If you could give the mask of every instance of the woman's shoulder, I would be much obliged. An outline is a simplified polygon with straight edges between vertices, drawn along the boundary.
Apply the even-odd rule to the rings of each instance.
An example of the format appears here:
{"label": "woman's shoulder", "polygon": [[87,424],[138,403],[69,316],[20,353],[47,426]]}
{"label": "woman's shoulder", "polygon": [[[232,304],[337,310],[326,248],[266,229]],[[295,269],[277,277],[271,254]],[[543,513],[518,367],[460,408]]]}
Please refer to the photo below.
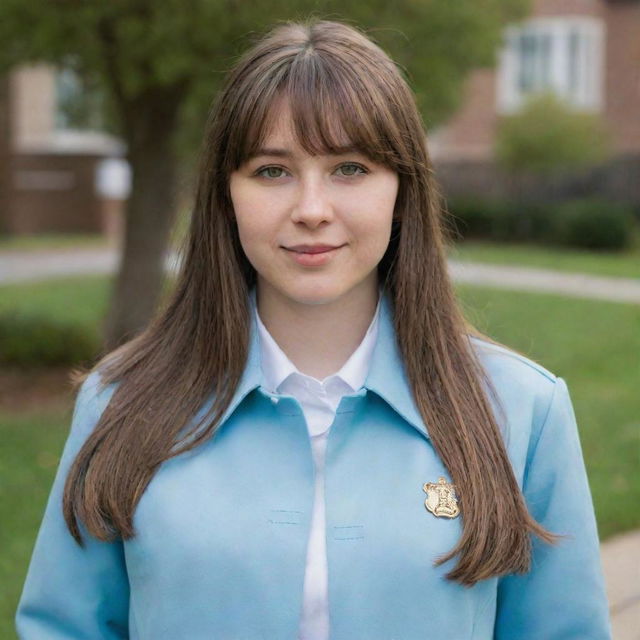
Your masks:
{"label": "woman's shoulder", "polygon": [[118,382],[113,382],[107,383],[101,369],[98,366],[87,373],[79,387],[77,395],[77,401],[97,403],[100,404],[108,402],[118,385]]}
{"label": "woman's shoulder", "polygon": [[559,388],[564,392],[567,388],[562,378],[532,359],[508,347],[477,336],[470,336],[474,350],[481,364],[503,404],[513,412],[519,414],[526,413],[537,422],[546,415]]}
{"label": "woman's shoulder", "polygon": [[[531,467],[533,455],[537,448],[543,433],[547,434],[543,457],[550,459],[556,455],[549,443],[567,443],[567,447],[577,440],[577,429],[569,391],[563,378],[532,359],[505,346],[473,335],[471,341],[480,362],[486,372],[497,395],[498,402],[491,396],[491,402],[494,407],[517,478],[522,482],[527,468]],[[566,453],[566,446],[559,449]]]}
{"label": "woman's shoulder", "polygon": [[556,383],[558,376],[539,363],[509,347],[479,336],[471,335],[470,339],[475,351],[483,365],[491,373],[495,375],[506,375],[514,377],[518,381],[540,384],[545,387]]}
{"label": "woman's shoulder", "polygon": [[88,373],[79,386],[76,396],[72,422],[72,431],[77,436],[85,436],[95,425],[108,404],[119,383],[117,382],[106,383],[99,368],[95,368]]}

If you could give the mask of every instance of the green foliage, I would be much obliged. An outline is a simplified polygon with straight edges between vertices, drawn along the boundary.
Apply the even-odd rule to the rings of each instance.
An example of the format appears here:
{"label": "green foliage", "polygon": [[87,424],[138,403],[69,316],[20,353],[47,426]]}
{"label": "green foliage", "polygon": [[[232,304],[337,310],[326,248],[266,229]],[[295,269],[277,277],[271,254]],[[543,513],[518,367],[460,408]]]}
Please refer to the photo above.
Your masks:
{"label": "green foliage", "polygon": [[506,202],[473,199],[472,198],[456,200],[454,205],[449,209],[451,222],[457,236],[462,237],[490,237],[498,239],[502,238],[506,235],[507,219],[509,215],[509,206]]}
{"label": "green foliage", "polygon": [[485,200],[478,198],[460,198],[449,204],[449,219],[454,229],[454,235],[460,238],[489,238],[500,241],[548,241],[552,238],[551,221],[552,213],[547,205],[527,204],[520,204],[505,200]]}
{"label": "green foliage", "polygon": [[599,116],[574,109],[552,94],[541,94],[529,99],[523,108],[516,114],[504,117],[499,124],[495,144],[495,154],[500,164],[508,170],[540,173],[585,168],[596,165],[605,160],[608,154],[608,135]]}
{"label": "green foliage", "polygon": [[506,201],[475,199],[457,199],[448,205],[449,214],[447,220],[452,228],[454,238],[465,239],[487,239],[510,242],[534,242],[543,244],[573,246],[577,248],[606,250],[621,250],[631,246],[636,226],[631,207],[599,200],[572,200],[559,203],[522,204]]}
{"label": "green foliage", "polygon": [[43,315],[28,314],[11,311],[1,311],[0,316],[0,365],[11,365],[27,367],[34,366],[67,365],[90,361],[98,354],[99,344],[95,336],[82,325],[65,323],[50,319]]}
{"label": "green foliage", "polygon": [[558,242],[570,246],[600,250],[618,250],[628,248],[632,242],[634,223],[633,214],[629,208],[623,205],[609,203],[605,201],[589,200],[579,200],[559,204],[554,211],[555,235]]}
{"label": "green foliage", "polygon": [[67,325],[82,324],[97,332],[107,308],[107,302],[113,292],[113,276],[95,275],[76,275],[40,281],[0,285],[0,315],[4,312],[12,313],[17,312],[31,316],[45,317],[50,320]]}

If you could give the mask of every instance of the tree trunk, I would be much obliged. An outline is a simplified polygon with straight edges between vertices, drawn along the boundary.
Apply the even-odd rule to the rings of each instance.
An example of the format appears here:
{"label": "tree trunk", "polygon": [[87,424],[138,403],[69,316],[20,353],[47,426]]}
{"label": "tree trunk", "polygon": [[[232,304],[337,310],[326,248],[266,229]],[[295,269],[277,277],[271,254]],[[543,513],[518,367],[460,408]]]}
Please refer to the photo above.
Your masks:
{"label": "tree trunk", "polygon": [[12,185],[11,162],[13,150],[11,146],[11,134],[10,83],[8,71],[0,76],[0,234],[8,232],[11,221],[11,214],[9,210],[13,200]]}
{"label": "tree trunk", "polygon": [[119,270],[114,285],[104,328],[104,343],[107,352],[132,338],[148,324],[158,304],[164,278],[164,264],[168,241],[175,216],[177,162],[172,142],[183,90],[155,88],[127,108],[128,158],[132,168],[132,190],[127,204],[123,251]]}

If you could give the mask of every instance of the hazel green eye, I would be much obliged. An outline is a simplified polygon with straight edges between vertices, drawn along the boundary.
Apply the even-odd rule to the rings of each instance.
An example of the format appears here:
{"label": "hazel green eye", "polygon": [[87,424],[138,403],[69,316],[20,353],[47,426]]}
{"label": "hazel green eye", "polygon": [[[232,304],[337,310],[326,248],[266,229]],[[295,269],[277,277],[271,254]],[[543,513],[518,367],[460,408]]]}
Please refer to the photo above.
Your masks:
{"label": "hazel green eye", "polygon": [[273,166],[269,166],[259,170],[255,175],[260,175],[264,177],[273,178],[278,178],[282,175],[278,173],[283,171],[282,167]]}
{"label": "hazel green eye", "polygon": [[[343,177],[352,177],[369,173],[365,168],[358,164],[352,163],[346,163],[339,166],[336,170]],[[274,166],[266,166],[257,170],[254,175],[270,179],[277,179],[283,177],[284,173],[284,169],[282,167]]]}
{"label": "hazel green eye", "polygon": [[339,168],[345,176],[350,176],[359,175],[358,171],[362,174],[365,174],[367,172],[359,165],[351,163],[343,165]]}

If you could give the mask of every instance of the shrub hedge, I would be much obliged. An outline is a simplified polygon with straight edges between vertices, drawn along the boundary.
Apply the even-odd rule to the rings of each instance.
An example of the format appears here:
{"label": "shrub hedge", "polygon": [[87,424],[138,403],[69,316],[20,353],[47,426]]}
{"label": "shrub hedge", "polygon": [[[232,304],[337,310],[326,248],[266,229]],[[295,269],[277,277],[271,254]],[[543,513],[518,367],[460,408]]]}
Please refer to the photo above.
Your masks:
{"label": "shrub hedge", "polygon": [[566,245],[598,250],[603,249],[611,249],[615,250],[628,248],[632,240],[634,224],[633,212],[629,207],[595,201],[583,200],[567,202],[556,207],[555,234],[559,243]]}
{"label": "shrub hedge", "polygon": [[553,204],[520,204],[504,201],[461,198],[448,203],[446,221],[454,239],[470,238],[561,245],[594,250],[622,250],[629,247],[633,239],[634,229],[637,225],[632,207],[600,200],[574,200]]}
{"label": "shrub hedge", "polygon": [[499,163],[508,170],[518,171],[522,170],[548,174],[560,170],[572,170],[598,165],[606,160],[610,152],[610,134],[600,114],[586,113],[573,107],[566,101],[550,92],[531,96],[517,113],[499,118],[495,146],[495,154]]}
{"label": "shrub hedge", "polygon": [[0,316],[0,365],[13,365],[26,367],[56,365],[71,365],[92,361],[98,355],[100,347],[98,336],[91,333],[83,326],[58,322],[39,315],[20,313],[12,311],[1,311]]}

